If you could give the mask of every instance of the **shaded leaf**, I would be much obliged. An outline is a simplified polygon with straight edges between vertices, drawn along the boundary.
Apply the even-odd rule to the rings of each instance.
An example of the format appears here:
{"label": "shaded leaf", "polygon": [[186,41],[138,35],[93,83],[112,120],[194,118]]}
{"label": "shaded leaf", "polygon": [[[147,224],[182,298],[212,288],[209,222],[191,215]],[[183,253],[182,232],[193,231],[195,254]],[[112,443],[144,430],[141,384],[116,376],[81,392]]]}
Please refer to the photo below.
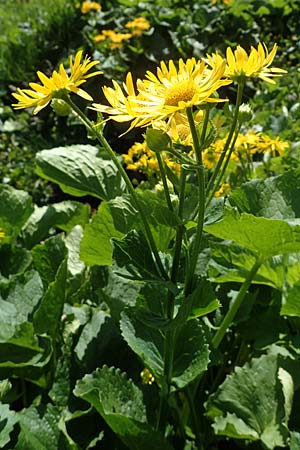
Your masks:
{"label": "shaded leaf", "polygon": [[10,409],[9,405],[4,404],[0,403],[0,448],[2,448],[7,444],[10,442],[10,434],[13,430],[14,427],[18,420],[17,414],[14,411],[10,410]]}
{"label": "shaded leaf", "polygon": [[126,375],[117,369],[104,367],[84,377],[84,378],[77,383],[74,391],[75,395],[80,397],[92,404],[111,428],[131,450],[138,450],[142,449],[147,450],[171,450],[169,443],[153,428],[147,423],[146,410],[143,400],[143,393],[134,385],[132,381],[127,379]]}
{"label": "shaded leaf", "polygon": [[71,146],[54,148],[49,150],[42,150],[36,154],[37,173],[42,177],[58,184],[63,191],[74,196],[81,196],[90,195],[103,200],[108,200],[119,195],[124,191],[125,185],[118,170],[112,161],[103,159],[97,156],[98,152],[97,148],[90,145],[73,145]]}

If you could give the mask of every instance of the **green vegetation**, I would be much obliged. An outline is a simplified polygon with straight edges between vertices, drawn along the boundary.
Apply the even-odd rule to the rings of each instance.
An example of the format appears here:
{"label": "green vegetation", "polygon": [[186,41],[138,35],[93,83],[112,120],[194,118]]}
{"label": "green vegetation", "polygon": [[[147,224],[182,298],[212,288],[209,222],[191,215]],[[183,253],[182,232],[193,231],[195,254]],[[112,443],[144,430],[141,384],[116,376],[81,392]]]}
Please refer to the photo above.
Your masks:
{"label": "green vegetation", "polygon": [[[0,102],[0,450],[300,450],[300,161],[299,36],[300,0],[163,1],[107,0],[100,2],[9,0],[0,5],[0,27],[7,31],[0,36],[1,97]],[[225,49],[239,45],[246,51],[246,63],[231,59]],[[56,72],[56,80],[43,78],[44,91],[29,82],[38,82],[37,69],[50,78],[61,62],[67,71]],[[204,73],[199,60],[217,51],[227,62],[211,59]],[[48,105],[33,116],[31,109],[13,110],[12,103],[42,106]],[[165,79],[154,79],[161,60],[175,62],[161,67]],[[84,55],[100,62],[86,71]],[[106,120],[112,113],[120,112],[120,121]],[[127,112],[135,121],[131,125],[121,116]],[[275,58],[269,56],[275,42],[279,48]],[[121,96],[125,79],[128,92]],[[181,112],[174,118],[172,107]],[[272,72],[274,67],[288,72]]]}

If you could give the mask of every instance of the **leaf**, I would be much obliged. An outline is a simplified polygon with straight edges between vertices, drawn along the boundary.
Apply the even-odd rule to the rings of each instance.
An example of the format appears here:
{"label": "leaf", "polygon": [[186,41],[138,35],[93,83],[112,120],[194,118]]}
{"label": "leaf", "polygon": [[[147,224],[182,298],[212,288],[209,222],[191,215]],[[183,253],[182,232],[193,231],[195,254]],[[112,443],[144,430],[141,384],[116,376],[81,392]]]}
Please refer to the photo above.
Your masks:
{"label": "leaf", "polygon": [[35,206],[35,210],[25,225],[22,234],[26,247],[31,248],[42,240],[48,237],[49,231],[52,227],[58,228],[68,232],[76,225],[80,225],[84,226],[89,220],[89,215],[90,209],[88,205],[73,201],[65,201],[63,202],[40,207]]}
{"label": "leaf", "polygon": [[29,408],[23,410],[18,414],[20,426],[20,432],[16,446],[13,448],[16,450],[56,450],[59,448],[63,450],[65,448],[60,440],[60,431],[58,425],[60,417],[59,409],[49,403],[48,405],[42,405],[39,407],[30,406]]}
{"label": "leaf", "polygon": [[43,244],[36,245],[33,249],[31,253],[34,261],[35,266],[39,272],[43,282],[44,286],[46,287],[55,279],[57,271],[62,262],[67,256],[67,251],[66,246],[60,235],[56,235],[46,240]]}
{"label": "leaf", "polygon": [[174,320],[179,321],[181,324],[187,320],[204,316],[214,311],[221,306],[221,305],[213,291],[211,283],[207,280],[201,280],[196,288],[187,298],[183,298],[176,317]]}
{"label": "leaf", "polygon": [[164,371],[164,361],[163,357],[164,351],[164,337],[162,331],[158,328],[146,326],[138,317],[137,312],[135,308],[126,308],[121,315],[120,328],[124,338],[130,347],[150,370],[153,374],[159,384],[162,382]]}
{"label": "leaf", "polygon": [[91,308],[91,316],[88,322],[84,326],[81,332],[74,350],[74,352],[81,364],[88,367],[89,371],[95,369],[101,358],[101,354],[108,344],[114,334],[115,330],[113,327],[110,315],[99,308]]}
{"label": "leaf", "polygon": [[159,275],[146,239],[142,233],[132,230],[127,235],[120,239],[114,238],[112,240],[114,247],[114,255],[116,262],[119,267],[125,267],[128,272],[132,275],[133,279],[142,279],[144,280],[159,279]]}
{"label": "leaf", "polygon": [[67,258],[65,258],[59,267],[53,281],[49,283],[48,287],[37,309],[34,314],[33,319],[34,326],[37,333],[40,334],[46,333],[54,339],[56,338],[56,334],[60,324],[65,298],[66,281],[67,271]]}
{"label": "leaf", "polygon": [[80,258],[89,266],[97,265],[102,266],[112,264],[113,247],[111,243],[112,237],[121,238],[124,234],[116,229],[113,218],[111,214],[109,206],[106,202],[102,202],[97,212],[90,223],[85,226],[83,237],[81,243]]}
{"label": "leaf", "polygon": [[112,161],[103,159],[97,156],[98,149],[90,145],[73,145],[71,146],[54,148],[49,150],[42,150],[36,154],[37,173],[42,177],[58,184],[63,191],[74,196],[82,196],[89,195],[104,200],[108,200],[121,194],[125,190],[125,185],[118,170]]}
{"label": "leaf", "polygon": [[207,369],[210,360],[209,357],[209,349],[202,326],[198,320],[194,319],[185,323],[176,334],[174,345],[175,350],[174,354],[173,371],[172,382],[178,389],[182,389]]}
{"label": "leaf", "polygon": [[132,381],[127,379],[126,375],[117,369],[104,367],[86,376],[81,380],[77,382],[74,392],[75,395],[84,399],[94,406],[99,413],[110,427],[131,450],[154,450],[171,450],[169,443],[154,429],[147,423],[146,410],[143,400],[143,393],[134,385]]}
{"label": "leaf", "polygon": [[281,369],[282,356],[274,352],[252,360],[241,367],[236,367],[234,373],[228,376],[215,393],[211,395],[206,405],[207,415],[215,421],[213,426],[216,433],[238,439],[261,440],[265,447],[271,450],[278,446],[285,446],[288,435],[287,423],[292,404],[292,391],[291,386],[292,380],[291,376]]}
{"label": "leaf", "polygon": [[240,188],[234,190],[230,195],[229,200],[231,205],[238,207],[239,211],[250,213],[256,216],[261,216],[274,219],[283,219],[300,217],[300,183],[299,176],[292,171],[280,175],[263,180],[261,179],[252,180],[243,184]]}
{"label": "leaf", "polygon": [[5,233],[5,237],[1,240],[4,242],[11,242],[16,239],[23,226],[33,211],[32,199],[28,193],[22,190],[17,190],[7,185],[0,185],[0,227]]}
{"label": "leaf", "polygon": [[283,297],[282,307],[280,313],[281,315],[292,316],[300,316],[300,285],[297,284],[292,287],[289,287],[284,294]]}
{"label": "leaf", "polygon": [[290,446],[290,450],[299,450],[300,446],[300,433],[298,432],[292,431],[291,434]]}
{"label": "leaf", "polygon": [[281,220],[269,219],[261,217],[256,217],[250,214],[245,213],[239,214],[235,209],[227,209],[225,213],[224,218],[217,222],[204,227],[205,231],[219,238],[231,240],[244,247],[256,253],[263,258],[267,258],[280,254],[300,252],[300,225],[292,225],[285,221]]}
{"label": "leaf", "polygon": [[10,442],[10,434],[13,430],[14,427],[18,420],[17,416],[15,412],[10,410],[9,405],[4,404],[0,403],[0,448],[2,448],[7,444]]}

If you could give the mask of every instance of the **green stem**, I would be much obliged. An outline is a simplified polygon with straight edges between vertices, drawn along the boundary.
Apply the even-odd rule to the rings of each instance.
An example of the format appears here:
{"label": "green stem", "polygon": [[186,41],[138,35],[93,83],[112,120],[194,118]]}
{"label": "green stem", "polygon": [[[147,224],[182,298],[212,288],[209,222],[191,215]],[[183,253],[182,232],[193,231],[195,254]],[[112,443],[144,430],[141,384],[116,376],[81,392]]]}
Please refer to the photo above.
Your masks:
{"label": "green stem", "polygon": [[239,113],[239,109],[241,104],[245,81],[243,80],[238,83],[238,88],[235,108],[234,115],[230,130],[221,155],[217,163],[214,171],[210,179],[206,189],[207,195],[210,194],[210,198],[212,198],[218,186],[215,181],[220,171],[228,149],[231,143],[236,127],[238,120]]}
{"label": "green stem", "polygon": [[186,392],[187,398],[190,410],[193,427],[195,435],[195,440],[196,446],[198,450],[203,450],[203,446],[201,442],[201,438],[198,420],[198,416],[195,409],[194,403],[194,399],[191,391],[191,387],[187,385]]}
{"label": "green stem", "polygon": [[205,207],[205,175],[202,160],[202,147],[203,149],[209,118],[209,110],[205,110],[204,118],[201,136],[199,142],[198,134],[196,129],[192,111],[191,108],[187,108],[187,115],[192,136],[197,165],[198,191],[198,213],[196,233],[191,250],[190,264],[186,274],[185,289],[186,294],[190,293],[192,287],[192,283],[196,267],[200,247],[203,228]]}
{"label": "green stem", "polygon": [[169,210],[173,212],[173,206],[171,201],[170,194],[167,181],[165,169],[164,164],[162,160],[160,152],[157,151],[156,153],[156,157],[158,162],[159,167],[163,185],[164,189],[165,196],[166,200]]}
{"label": "green stem", "polygon": [[[170,391],[170,384],[172,379],[173,371],[174,346],[175,330],[168,330],[165,335],[164,350],[164,371],[166,383],[166,390],[165,395],[161,395],[158,418],[158,427],[163,432],[167,423],[168,406],[168,402]],[[182,245],[182,241],[184,234],[184,225],[181,221],[177,228],[176,234],[174,255],[170,278],[173,284],[176,286],[177,282],[180,260]],[[185,196],[186,172],[183,167],[181,169],[178,214],[179,219],[182,220],[183,216],[183,208]],[[169,291],[168,294],[166,310],[166,317],[172,321],[174,314],[174,303],[175,297],[173,292]]]}
{"label": "green stem", "polygon": [[263,261],[259,258],[257,258],[253,266],[249,272],[247,277],[241,287],[239,292],[236,297],[232,302],[227,313],[224,318],[218,330],[212,340],[212,344],[215,349],[217,349],[226,333],[227,330],[230,326],[242,303],[244,299],[248,289],[250,285],[261,265]]}
{"label": "green stem", "polygon": [[94,128],[92,123],[69,97],[65,97],[64,100],[69,105],[95,137],[96,137],[107,153],[113,161],[118,169],[125,183],[127,188],[131,195],[133,199],[135,206],[139,212],[140,216],[142,220],[149,247],[151,250],[159,270],[162,276],[165,280],[169,279],[161,261],[156,245],[143,208],[138,199],[137,195],[133,186],[126,172],[118,158],[101,132]]}
{"label": "green stem", "polygon": [[210,194],[207,198],[206,207],[209,205],[217,189],[221,184],[231,157],[233,151],[235,147],[235,144],[239,134],[240,128],[241,127],[237,127],[234,137],[230,146],[229,151],[226,156],[226,159],[220,171],[213,189]]}

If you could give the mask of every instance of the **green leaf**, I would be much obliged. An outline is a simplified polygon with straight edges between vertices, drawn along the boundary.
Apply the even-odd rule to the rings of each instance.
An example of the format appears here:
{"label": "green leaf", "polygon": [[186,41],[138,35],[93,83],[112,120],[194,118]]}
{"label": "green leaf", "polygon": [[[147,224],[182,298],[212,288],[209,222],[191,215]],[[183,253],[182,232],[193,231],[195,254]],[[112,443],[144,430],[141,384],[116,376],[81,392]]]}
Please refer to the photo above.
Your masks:
{"label": "green leaf", "polygon": [[43,405],[37,408],[33,406],[23,410],[18,414],[20,426],[20,432],[17,444],[14,448],[16,450],[55,450],[60,449],[65,450],[65,447],[60,439],[61,433],[58,426],[60,415],[59,409],[50,404],[48,405]]}
{"label": "green leaf", "polygon": [[71,146],[54,148],[49,150],[42,150],[36,154],[37,173],[42,177],[58,184],[63,191],[74,196],[81,196],[90,195],[103,200],[108,200],[121,194],[125,190],[125,185],[120,174],[114,164],[109,160],[102,159],[97,156],[98,149],[90,145],[73,145]]}
{"label": "green leaf", "polygon": [[175,350],[174,354],[173,371],[172,382],[178,389],[182,389],[207,369],[210,360],[209,357],[209,349],[201,323],[198,320],[194,319],[185,323],[176,334],[174,345]]}
{"label": "green leaf", "polygon": [[5,237],[1,240],[4,242],[11,242],[16,239],[21,229],[31,214],[33,210],[32,200],[30,196],[27,192],[21,190],[17,190],[7,185],[0,185],[0,227],[5,233]]}
{"label": "green leaf", "polygon": [[256,217],[250,214],[245,213],[239,214],[235,209],[226,209],[224,218],[217,222],[203,227],[207,232],[222,239],[231,240],[244,247],[256,253],[261,257],[266,258],[277,255],[288,253],[300,252],[300,225],[294,225],[282,220],[276,220],[260,217]]}
{"label": "green leaf", "polygon": [[132,350],[138,355],[145,365],[147,367],[148,367],[155,377],[158,383],[162,382],[164,370],[164,361],[163,357],[164,347],[164,337],[162,332],[158,327],[146,326],[144,322],[140,320],[135,308],[126,308],[121,315],[120,327],[124,338]]}
{"label": "green leaf", "polygon": [[[240,283],[244,281],[255,262],[256,257],[252,252],[233,243],[224,242],[220,243],[212,242],[210,250],[211,256],[208,267],[209,276],[211,281],[219,283],[232,282],[236,282]],[[292,285],[299,280],[300,258],[300,254],[293,254],[289,255],[278,255],[270,258],[262,263],[258,271],[253,280],[254,284],[264,284],[281,290],[285,282]]]}
{"label": "green leaf", "polygon": [[121,238],[124,234],[116,229],[110,209],[106,202],[102,202],[97,212],[90,223],[85,227],[81,245],[80,257],[87,265],[92,266],[97,265],[101,266],[106,265],[111,265],[112,263],[113,247],[111,243],[111,238]]}
{"label": "green leaf", "polygon": [[299,450],[300,446],[300,433],[298,432],[292,431],[291,434],[290,446],[290,450]]}
{"label": "green leaf", "polygon": [[81,364],[89,368],[89,370],[94,369],[101,358],[101,354],[110,341],[115,332],[115,328],[113,328],[111,319],[109,314],[108,314],[99,308],[91,308],[91,316],[88,321],[84,326],[81,332],[74,350],[74,352]]}
{"label": "green leaf", "polygon": [[116,262],[119,267],[125,267],[127,271],[131,274],[134,279],[142,279],[144,280],[159,279],[159,275],[146,239],[142,233],[132,230],[127,235],[120,239],[112,239],[114,246],[114,255]]}
{"label": "green leaf", "polygon": [[281,315],[294,316],[300,316],[300,287],[299,285],[295,285],[291,287],[290,287],[284,292],[282,306],[280,313]]}
{"label": "green leaf", "polygon": [[99,413],[110,427],[131,450],[154,450],[171,450],[169,443],[155,430],[147,423],[146,410],[143,400],[143,393],[134,385],[132,381],[127,379],[126,375],[117,369],[104,367],[86,376],[81,380],[77,382],[74,392],[75,395],[84,399],[94,406]]}
{"label": "green leaf", "polygon": [[7,444],[10,442],[10,434],[13,430],[14,427],[18,420],[17,415],[15,412],[10,410],[9,405],[4,404],[0,403],[0,448],[2,448]]}
{"label": "green leaf", "polygon": [[26,247],[31,248],[47,237],[51,228],[53,227],[61,229],[64,231],[69,232],[76,225],[80,225],[84,226],[89,220],[90,209],[88,205],[73,201],[68,200],[63,202],[40,207],[36,206],[34,211],[25,225],[22,234]]}
{"label": "green leaf", "polygon": [[37,333],[40,334],[46,333],[55,339],[61,320],[61,315],[62,315],[65,298],[66,281],[67,271],[67,258],[65,258],[59,267],[56,274],[54,281],[50,282],[46,291],[37,309],[34,314],[33,319],[34,326]]}
{"label": "green leaf", "polygon": [[278,353],[273,352],[252,360],[241,367],[236,367],[234,373],[228,376],[215,393],[211,395],[207,403],[207,415],[214,420],[213,426],[216,433],[238,439],[261,440],[265,447],[271,450],[278,446],[285,446],[288,435],[287,424],[292,404],[293,390],[293,381],[291,375],[281,367],[282,356]]}
{"label": "green leaf", "polygon": [[183,299],[177,315],[174,320],[178,321],[182,323],[187,320],[204,316],[214,311],[221,306],[221,305],[213,291],[211,284],[208,280],[201,280],[196,288],[188,297]]}
{"label": "green leaf", "polygon": [[252,180],[243,184],[240,188],[236,189],[231,193],[229,198],[230,204],[237,207],[240,212],[250,213],[256,216],[261,216],[273,219],[283,219],[300,217],[300,182],[298,174],[291,171],[275,177],[270,177],[265,180],[259,179]]}

